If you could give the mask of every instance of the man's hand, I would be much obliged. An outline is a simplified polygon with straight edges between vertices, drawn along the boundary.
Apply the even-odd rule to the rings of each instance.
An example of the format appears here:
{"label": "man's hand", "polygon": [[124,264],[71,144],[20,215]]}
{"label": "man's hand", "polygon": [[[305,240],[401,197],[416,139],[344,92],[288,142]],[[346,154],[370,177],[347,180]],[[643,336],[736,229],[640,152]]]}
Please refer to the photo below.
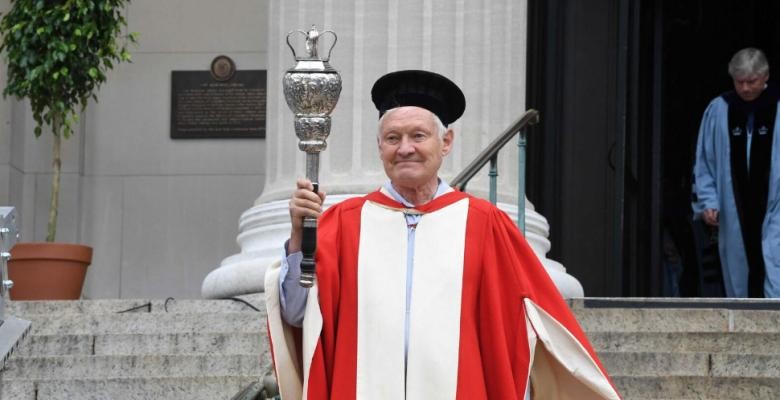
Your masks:
{"label": "man's hand", "polygon": [[706,224],[712,226],[716,227],[719,226],[718,217],[719,215],[718,210],[714,209],[705,209],[702,213],[702,218]]}
{"label": "man's hand", "polygon": [[289,209],[291,220],[292,228],[287,250],[290,254],[301,250],[303,217],[309,217],[318,218],[322,211],[322,205],[324,202],[326,194],[321,190],[316,193],[313,192],[314,187],[310,180],[303,178],[299,178],[296,183],[297,187],[289,203]]}

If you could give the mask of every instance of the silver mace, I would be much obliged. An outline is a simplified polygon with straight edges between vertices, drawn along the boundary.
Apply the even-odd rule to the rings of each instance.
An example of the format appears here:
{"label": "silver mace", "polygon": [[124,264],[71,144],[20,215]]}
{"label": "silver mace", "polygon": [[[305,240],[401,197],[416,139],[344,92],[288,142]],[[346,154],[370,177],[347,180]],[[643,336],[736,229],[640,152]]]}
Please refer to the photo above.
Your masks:
{"label": "silver mace", "polygon": [[[318,190],[319,182],[319,153],[327,147],[326,140],[330,133],[331,123],[329,115],[336,105],[342,88],[341,78],[338,72],[330,66],[329,61],[331,52],[337,40],[336,34],[329,29],[319,33],[313,24],[309,31],[298,30],[289,32],[286,41],[296,62],[294,67],[286,71],[282,83],[286,102],[294,114],[295,131],[299,140],[298,148],[306,153],[306,177],[313,183],[315,194]],[[304,287],[312,287],[315,277],[315,259],[317,228],[317,219],[306,216],[303,221],[302,253],[300,285]],[[318,57],[318,39],[326,34],[332,34],[333,42],[325,58]],[[289,38],[295,34],[302,34],[305,38],[306,56],[298,56]]]}

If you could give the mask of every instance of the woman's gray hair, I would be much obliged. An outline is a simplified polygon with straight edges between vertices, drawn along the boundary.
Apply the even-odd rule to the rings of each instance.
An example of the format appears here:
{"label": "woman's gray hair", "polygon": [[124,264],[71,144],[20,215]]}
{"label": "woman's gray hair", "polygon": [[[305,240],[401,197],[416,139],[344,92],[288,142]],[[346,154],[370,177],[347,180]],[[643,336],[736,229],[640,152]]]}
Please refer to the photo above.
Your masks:
{"label": "woman's gray hair", "polygon": [[[443,138],[447,131],[447,129],[444,125],[440,118],[434,113],[430,111],[430,113],[437,128],[440,138]],[[377,137],[379,138],[381,134],[381,128],[383,120],[386,116],[398,109],[398,107],[387,110],[379,119],[378,126]]]}
{"label": "woman's gray hair", "polygon": [[731,77],[735,79],[752,75],[766,76],[769,72],[769,65],[766,56],[760,49],[750,47],[740,50],[734,55],[728,65],[728,71]]}

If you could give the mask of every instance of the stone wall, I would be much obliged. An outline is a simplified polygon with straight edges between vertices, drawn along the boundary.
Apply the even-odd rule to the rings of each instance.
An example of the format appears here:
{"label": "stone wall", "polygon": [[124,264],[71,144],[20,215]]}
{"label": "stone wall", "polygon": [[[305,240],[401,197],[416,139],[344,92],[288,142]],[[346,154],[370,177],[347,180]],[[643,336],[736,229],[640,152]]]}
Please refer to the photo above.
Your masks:
{"label": "stone wall", "polygon": [[[199,297],[202,279],[224,256],[236,250],[235,235],[238,216],[259,194],[264,184],[265,139],[170,139],[171,70],[208,70],[213,57],[223,54],[233,58],[239,70],[266,69],[268,2],[260,0],[236,0],[226,3],[203,0],[133,0],[126,11],[130,30],[140,34],[138,47],[132,50],[134,63],[118,65],[97,94],[99,102],[90,104],[74,137],[63,145],[63,169],[58,241],[83,243],[95,247],[94,259],[84,286],[85,298]],[[28,104],[11,99],[0,102],[0,204],[18,207],[23,241],[44,240],[49,199],[51,139],[46,133],[36,141]],[[10,1],[3,0],[0,7],[7,11]],[[0,79],[4,85],[6,73],[4,67]]]}
{"label": "stone wall", "polygon": [[[296,175],[303,175],[303,156],[297,151],[290,113],[281,95],[281,74],[293,64],[283,36],[292,29],[307,29],[312,23],[339,33],[339,42],[333,53],[332,64],[342,72],[345,84],[339,104],[333,114],[334,128],[321,164],[332,194],[363,193],[384,181],[373,137],[377,116],[368,94],[375,79],[388,71],[409,68],[431,69],[446,75],[461,85],[469,102],[463,119],[456,123],[456,149],[442,169],[443,177],[452,178],[492,139],[525,110],[526,2],[510,0],[421,0],[289,1],[237,0],[221,2],[202,0],[132,0],[127,12],[130,31],[140,32],[140,44],[133,52],[134,63],[118,65],[98,94],[99,103],[91,103],[74,138],[64,144],[63,173],[58,240],[88,244],[96,249],[83,294],[88,298],[200,298],[202,279],[227,256],[237,252],[237,225],[241,213],[254,205],[285,201]],[[238,69],[268,69],[268,139],[170,140],[169,134],[171,70],[207,70],[212,59],[222,53],[234,59]],[[12,100],[0,100],[0,203],[18,207],[23,240],[31,241],[44,239],[49,195],[51,139],[46,135],[36,141],[28,104]],[[516,201],[516,146],[510,144],[500,158],[499,196],[501,201]],[[488,190],[484,173],[468,188],[482,196]],[[9,0],[0,0],[0,11],[9,8]]]}

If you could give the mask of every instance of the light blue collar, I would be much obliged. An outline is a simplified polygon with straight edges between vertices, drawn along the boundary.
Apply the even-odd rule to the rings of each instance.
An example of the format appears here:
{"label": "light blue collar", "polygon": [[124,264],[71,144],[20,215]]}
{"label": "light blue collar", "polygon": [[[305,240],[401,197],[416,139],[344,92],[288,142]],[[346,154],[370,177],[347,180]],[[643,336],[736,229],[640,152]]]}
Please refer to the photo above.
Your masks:
{"label": "light blue collar", "polygon": [[[415,206],[410,202],[401,196],[395,189],[390,181],[387,181],[383,187],[388,191],[392,198],[407,207],[412,208]],[[444,179],[438,178],[439,184],[436,192],[434,196],[434,199],[452,190],[451,188]]]}

